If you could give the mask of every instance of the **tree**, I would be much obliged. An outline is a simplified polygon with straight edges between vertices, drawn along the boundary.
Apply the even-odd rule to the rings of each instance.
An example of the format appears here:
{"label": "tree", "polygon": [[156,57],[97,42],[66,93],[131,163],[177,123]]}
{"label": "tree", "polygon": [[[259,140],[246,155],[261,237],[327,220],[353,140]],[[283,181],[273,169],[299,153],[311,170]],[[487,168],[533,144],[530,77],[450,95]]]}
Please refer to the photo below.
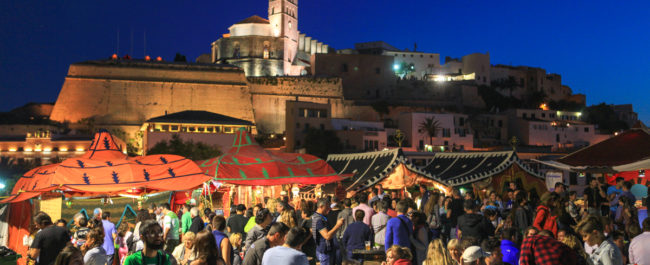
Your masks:
{"label": "tree", "polygon": [[380,117],[380,119],[383,119],[383,116],[389,114],[390,111],[388,102],[387,102],[383,100],[382,101],[378,101],[371,104],[371,107],[377,112]]}
{"label": "tree", "polygon": [[611,134],[615,132],[629,129],[628,125],[624,121],[620,120],[618,116],[614,111],[614,110],[611,106],[604,103],[599,104],[590,106],[585,109],[585,120],[589,123],[597,125],[599,130],[604,133]]}
{"label": "tree", "polygon": [[413,63],[409,64],[405,62],[400,63],[402,64],[395,65],[394,69],[396,74],[402,78],[407,76],[411,73],[416,71],[415,67]]}
{"label": "tree", "polygon": [[328,130],[322,130],[311,128],[307,129],[307,133],[305,137],[305,142],[304,146],[307,153],[311,154],[324,159],[330,154],[336,153],[340,153],[344,150],[340,140],[336,135],[334,131]]}
{"label": "tree", "polygon": [[18,179],[24,174],[28,171],[40,165],[40,160],[35,159],[33,160],[18,159],[7,157],[0,157],[0,176],[3,179],[5,186],[4,190],[0,190],[0,195],[9,195]]}
{"label": "tree", "polygon": [[182,53],[176,53],[174,60],[174,62],[187,62],[186,56],[181,54]]}
{"label": "tree", "polygon": [[201,142],[183,141],[178,134],[174,134],[169,141],[163,141],[159,142],[146,152],[148,155],[157,154],[171,154],[183,156],[191,160],[203,160],[219,156],[222,152],[216,147],[210,146]]}
{"label": "tree", "polygon": [[430,118],[425,118],[425,120],[421,122],[419,126],[419,130],[426,133],[429,137],[430,141],[430,144],[433,145],[432,142],[432,138],[437,136],[437,132],[440,130],[440,126],[439,121],[436,120],[435,117],[428,117]]}

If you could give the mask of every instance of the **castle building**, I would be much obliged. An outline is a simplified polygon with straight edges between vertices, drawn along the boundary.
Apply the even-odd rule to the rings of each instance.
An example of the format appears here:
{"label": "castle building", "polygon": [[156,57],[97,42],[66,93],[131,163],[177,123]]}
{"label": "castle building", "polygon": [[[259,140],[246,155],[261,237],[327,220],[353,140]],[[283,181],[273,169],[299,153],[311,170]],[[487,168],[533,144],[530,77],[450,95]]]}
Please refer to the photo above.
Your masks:
{"label": "castle building", "polygon": [[212,43],[212,63],[225,63],[238,66],[244,70],[247,76],[281,76],[285,75],[294,76],[307,74],[307,69],[310,65],[309,61],[311,54],[328,52],[329,46],[312,38],[300,33],[298,29],[298,0],[269,0],[268,20],[255,15],[245,19],[229,27],[229,33],[223,34],[221,38]]}

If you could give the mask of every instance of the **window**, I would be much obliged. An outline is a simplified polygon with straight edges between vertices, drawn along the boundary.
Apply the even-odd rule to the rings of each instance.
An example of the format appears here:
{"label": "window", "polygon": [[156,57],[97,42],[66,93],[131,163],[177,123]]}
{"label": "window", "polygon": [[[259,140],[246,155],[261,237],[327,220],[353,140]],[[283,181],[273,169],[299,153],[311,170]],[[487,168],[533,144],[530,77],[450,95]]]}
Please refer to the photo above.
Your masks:
{"label": "window", "polygon": [[168,125],[162,125],[161,127],[162,131],[169,131],[170,126]]}
{"label": "window", "polygon": [[265,41],[263,51],[263,58],[265,59],[269,59],[270,52],[269,51],[269,46]]}
{"label": "window", "polygon": [[556,134],[556,142],[558,142],[559,144],[560,140],[560,135],[558,134]]}
{"label": "window", "polygon": [[421,140],[419,142],[419,149],[422,150],[424,149],[424,142],[425,141]]}
{"label": "window", "polygon": [[541,117],[544,118],[546,117],[546,114],[545,113],[541,113]]}
{"label": "window", "polygon": [[578,175],[576,172],[570,172],[569,175],[570,183],[568,184],[573,185],[578,185],[577,179]]}
{"label": "window", "polygon": [[177,132],[175,131],[179,131],[179,125],[171,125],[170,127],[170,131]]}
{"label": "window", "polygon": [[296,123],[296,128],[300,128],[300,123]]}
{"label": "window", "polygon": [[310,124],[308,123],[306,123],[305,126],[305,130],[308,130],[310,128]]}
{"label": "window", "polygon": [[421,53],[420,58],[423,58],[423,55]]}
{"label": "window", "polygon": [[430,55],[430,58],[433,58],[433,55]]}
{"label": "window", "polygon": [[375,70],[376,74],[380,74],[381,73],[380,68],[375,68]]}
{"label": "window", "polygon": [[589,127],[584,127],[584,132],[589,132]]}
{"label": "window", "polygon": [[413,57],[413,54],[411,54],[410,57]]}
{"label": "window", "polygon": [[445,137],[451,137],[450,128],[443,128],[442,131],[442,136]]}
{"label": "window", "polygon": [[347,64],[343,64],[342,67],[342,72],[348,72],[348,65]]}
{"label": "window", "polygon": [[498,127],[501,128],[502,128],[503,124],[503,122],[504,121],[500,120],[498,122]]}
{"label": "window", "polygon": [[527,114],[526,113],[522,113],[524,114],[522,115],[524,119],[527,119]]}
{"label": "window", "polygon": [[459,126],[464,126],[465,121],[464,117],[460,117],[459,120]]}
{"label": "window", "polygon": [[407,54],[402,54],[402,57],[405,57],[406,55]]}
{"label": "window", "polygon": [[536,116],[533,112],[531,115],[531,119],[535,119],[536,117]]}
{"label": "window", "polygon": [[296,140],[296,146],[300,146],[301,144],[302,143],[298,140]]}
{"label": "window", "polygon": [[233,133],[233,127],[223,127],[224,133]]}
{"label": "window", "polygon": [[325,125],[324,124],[320,124],[320,130],[325,130]]}

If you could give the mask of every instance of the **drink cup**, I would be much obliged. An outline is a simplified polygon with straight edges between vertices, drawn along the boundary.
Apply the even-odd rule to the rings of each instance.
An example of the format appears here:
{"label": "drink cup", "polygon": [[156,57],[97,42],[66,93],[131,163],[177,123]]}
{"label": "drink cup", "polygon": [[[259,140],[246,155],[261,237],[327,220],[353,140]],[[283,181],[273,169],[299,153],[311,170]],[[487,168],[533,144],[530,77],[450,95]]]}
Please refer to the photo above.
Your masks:
{"label": "drink cup", "polygon": [[371,250],[371,242],[369,241],[365,241],[365,249],[367,250]]}

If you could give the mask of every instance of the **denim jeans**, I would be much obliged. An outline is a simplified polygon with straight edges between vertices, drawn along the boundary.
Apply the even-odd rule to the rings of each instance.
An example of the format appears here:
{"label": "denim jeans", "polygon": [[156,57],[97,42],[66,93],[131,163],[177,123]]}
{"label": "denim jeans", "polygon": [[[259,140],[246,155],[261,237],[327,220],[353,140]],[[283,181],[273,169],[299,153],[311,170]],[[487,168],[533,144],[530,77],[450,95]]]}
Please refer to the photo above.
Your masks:
{"label": "denim jeans", "polygon": [[329,253],[325,253],[317,251],[316,254],[317,257],[321,265],[334,265],[334,261],[335,259],[336,258],[332,257],[331,252]]}

